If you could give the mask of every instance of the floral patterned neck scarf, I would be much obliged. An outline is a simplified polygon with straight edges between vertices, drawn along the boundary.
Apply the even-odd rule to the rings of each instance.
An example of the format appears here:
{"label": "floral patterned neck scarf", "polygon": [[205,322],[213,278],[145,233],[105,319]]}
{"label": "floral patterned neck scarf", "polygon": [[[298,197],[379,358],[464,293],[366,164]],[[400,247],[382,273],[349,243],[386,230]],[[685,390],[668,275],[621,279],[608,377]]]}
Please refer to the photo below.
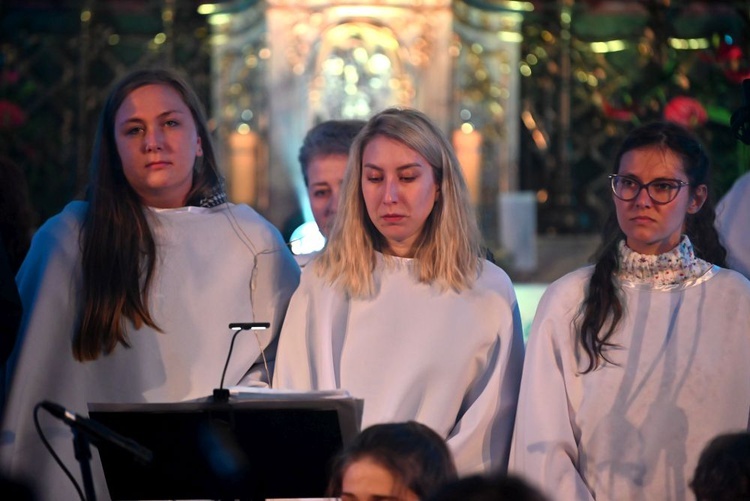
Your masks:
{"label": "floral patterned neck scarf", "polygon": [[696,257],[691,243],[687,235],[683,235],[679,244],[673,249],[665,253],[657,255],[646,255],[638,253],[630,249],[622,239],[619,246],[620,269],[617,276],[622,280],[636,284],[646,284],[658,287],[665,287],[679,285],[698,279],[704,275],[712,268],[712,264]]}

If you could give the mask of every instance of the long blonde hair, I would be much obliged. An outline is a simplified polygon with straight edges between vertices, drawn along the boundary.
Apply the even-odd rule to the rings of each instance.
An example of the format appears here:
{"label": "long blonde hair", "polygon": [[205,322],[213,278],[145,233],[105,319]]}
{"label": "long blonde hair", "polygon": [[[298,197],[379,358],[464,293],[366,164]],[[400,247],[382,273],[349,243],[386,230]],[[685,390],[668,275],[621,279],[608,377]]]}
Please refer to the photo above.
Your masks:
{"label": "long blonde hair", "polygon": [[338,211],[328,244],[314,265],[318,274],[353,297],[367,297],[376,294],[373,275],[378,253],[386,247],[386,241],[369,218],[362,193],[363,152],[369,142],[378,135],[398,141],[423,156],[431,165],[440,194],[415,245],[414,254],[415,261],[414,274],[418,281],[460,291],[471,287],[482,269],[484,251],[465,180],[453,150],[445,135],[425,114],[413,109],[391,108],[378,113],[369,120],[352,145],[342,187]]}

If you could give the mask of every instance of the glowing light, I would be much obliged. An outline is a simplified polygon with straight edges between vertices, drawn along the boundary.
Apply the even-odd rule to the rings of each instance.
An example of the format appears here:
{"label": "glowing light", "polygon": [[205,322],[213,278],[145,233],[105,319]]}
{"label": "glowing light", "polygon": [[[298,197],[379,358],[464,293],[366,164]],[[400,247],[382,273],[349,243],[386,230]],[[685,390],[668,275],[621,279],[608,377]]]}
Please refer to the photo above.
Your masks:
{"label": "glowing light", "polygon": [[81,12],[80,19],[83,22],[89,22],[91,19],[92,15],[90,10],[86,9]]}
{"label": "glowing light", "polygon": [[155,44],[159,45],[163,44],[166,40],[166,34],[162,33],[159,33],[154,36],[154,40],[153,40]]}
{"label": "glowing light", "polygon": [[473,132],[475,128],[474,127],[470,122],[464,122],[461,126],[461,131],[465,134],[469,134]]}
{"label": "glowing light", "polygon": [[232,17],[230,14],[220,13],[211,15],[208,19],[208,23],[215,26],[227,24],[231,21]]}
{"label": "glowing light", "polygon": [[622,51],[626,49],[626,44],[624,40],[611,40],[604,42],[592,42],[590,45],[592,52],[597,53],[604,53],[617,52]]}
{"label": "glowing light", "polygon": [[384,54],[379,53],[372,56],[367,63],[367,67],[369,71],[373,74],[382,74],[388,72],[391,68],[391,62],[389,58]]}
{"label": "glowing light", "polygon": [[523,37],[520,33],[501,31],[497,33],[497,38],[504,42],[515,43],[519,43],[523,41]]}
{"label": "glowing light", "polygon": [[214,13],[217,12],[218,8],[216,4],[202,4],[198,6],[197,11],[200,14],[205,15],[209,15]]}
{"label": "glowing light", "polygon": [[359,79],[359,74],[356,66],[350,65],[346,65],[344,68],[344,75],[347,82],[354,82],[356,83]]}
{"label": "glowing light", "polygon": [[531,75],[532,71],[529,65],[525,63],[521,63],[520,68],[520,72],[523,76],[527,77]]}
{"label": "glowing light", "polygon": [[236,131],[240,134],[244,135],[249,134],[250,130],[250,129],[249,125],[245,123],[242,123],[238,125]]}
{"label": "glowing light", "polygon": [[523,11],[532,12],[534,11],[534,7],[533,3],[525,1],[510,0],[505,3],[509,9],[519,11]]}
{"label": "glowing light", "polygon": [[542,150],[546,150],[548,146],[545,138],[542,132],[538,128],[532,132],[532,138],[536,145],[538,149]]}
{"label": "glowing light", "polygon": [[108,44],[113,46],[118,44],[120,40],[120,39],[119,35],[115,34],[113,34],[108,37]]}
{"label": "glowing light", "polygon": [[342,74],[344,69],[344,60],[338,57],[331,57],[333,58],[326,59],[323,64],[323,71],[328,74],[332,76],[338,76]]}
{"label": "glowing light", "polygon": [[253,117],[254,115],[251,109],[246,109],[242,111],[241,116],[242,120],[246,121],[250,121]]}
{"label": "glowing light", "polygon": [[294,230],[290,238],[291,250],[294,255],[307,254],[321,250],[325,244],[325,238],[320,232],[314,221],[309,221],[304,223]]}
{"label": "glowing light", "polygon": [[532,114],[527,110],[526,110],[522,112],[521,117],[524,124],[527,128],[527,129],[531,130],[536,129],[537,126]]}
{"label": "glowing light", "polygon": [[368,58],[368,53],[366,49],[362,47],[357,47],[351,52],[354,58],[358,63],[363,65],[367,62]]}
{"label": "glowing light", "polygon": [[460,116],[462,120],[466,121],[471,119],[471,114],[470,110],[466,109],[462,109],[460,112]]}
{"label": "glowing light", "polygon": [[671,47],[678,50],[694,50],[705,49],[710,46],[709,40],[705,38],[682,39],[676,38],[669,38],[668,42]]}

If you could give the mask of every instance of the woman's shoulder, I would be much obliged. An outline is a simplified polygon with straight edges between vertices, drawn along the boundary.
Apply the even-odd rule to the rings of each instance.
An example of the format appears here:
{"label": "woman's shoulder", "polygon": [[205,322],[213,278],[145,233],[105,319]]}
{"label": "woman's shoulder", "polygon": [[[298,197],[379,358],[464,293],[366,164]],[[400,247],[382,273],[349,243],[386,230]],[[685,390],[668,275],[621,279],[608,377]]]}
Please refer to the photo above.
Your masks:
{"label": "woman's shoulder", "polygon": [[713,281],[718,285],[720,284],[722,289],[730,288],[737,291],[741,294],[744,294],[750,301],[750,279],[749,279],[740,273],[734,270],[717,266],[714,266],[711,271],[714,275],[709,283]]}
{"label": "woman's shoulder", "polygon": [[481,269],[478,280],[478,284],[501,284],[504,286],[512,286],[512,282],[506,271],[491,261],[485,259],[481,263]]}
{"label": "woman's shoulder", "polygon": [[282,238],[278,229],[268,220],[253,208],[245,204],[234,204],[229,202],[211,209],[214,212],[218,213],[222,212],[238,225],[246,232],[251,231],[257,236],[271,240],[278,240]]}
{"label": "woman's shoulder", "polygon": [[67,204],[62,211],[46,220],[35,233],[34,238],[51,238],[60,239],[69,236],[74,236],[77,238],[86,216],[88,208],[88,202],[80,201],[74,201]]}
{"label": "woman's shoulder", "polygon": [[48,219],[34,234],[31,246],[17,277],[23,277],[29,270],[46,266],[44,263],[55,262],[66,266],[71,265],[80,258],[80,233],[88,208],[88,202],[75,201],[70,203],[59,213]]}
{"label": "woman's shoulder", "polygon": [[589,281],[593,272],[594,267],[592,265],[585,266],[569,272],[551,283],[546,289],[540,300],[540,306],[552,302],[559,305],[567,304],[576,306],[580,304],[582,300]]}

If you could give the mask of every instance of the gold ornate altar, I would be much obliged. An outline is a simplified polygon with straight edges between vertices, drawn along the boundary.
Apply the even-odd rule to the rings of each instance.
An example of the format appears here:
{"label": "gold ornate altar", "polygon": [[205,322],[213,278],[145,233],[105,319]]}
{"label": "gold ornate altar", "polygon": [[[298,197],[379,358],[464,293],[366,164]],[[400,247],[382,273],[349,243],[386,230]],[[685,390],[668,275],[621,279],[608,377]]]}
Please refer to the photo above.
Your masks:
{"label": "gold ornate altar", "polygon": [[377,2],[357,0],[269,0],[265,2],[238,2],[203,6],[211,26],[213,101],[219,138],[225,156],[231,198],[259,207],[283,231],[301,222],[300,213],[308,220],[306,194],[296,155],[306,130],[319,121],[334,118],[364,118],[390,105],[417,107],[432,117],[452,139],[464,168],[487,241],[498,244],[498,194],[518,190],[518,143],[520,26],[530,3],[508,1],[384,0]]}

